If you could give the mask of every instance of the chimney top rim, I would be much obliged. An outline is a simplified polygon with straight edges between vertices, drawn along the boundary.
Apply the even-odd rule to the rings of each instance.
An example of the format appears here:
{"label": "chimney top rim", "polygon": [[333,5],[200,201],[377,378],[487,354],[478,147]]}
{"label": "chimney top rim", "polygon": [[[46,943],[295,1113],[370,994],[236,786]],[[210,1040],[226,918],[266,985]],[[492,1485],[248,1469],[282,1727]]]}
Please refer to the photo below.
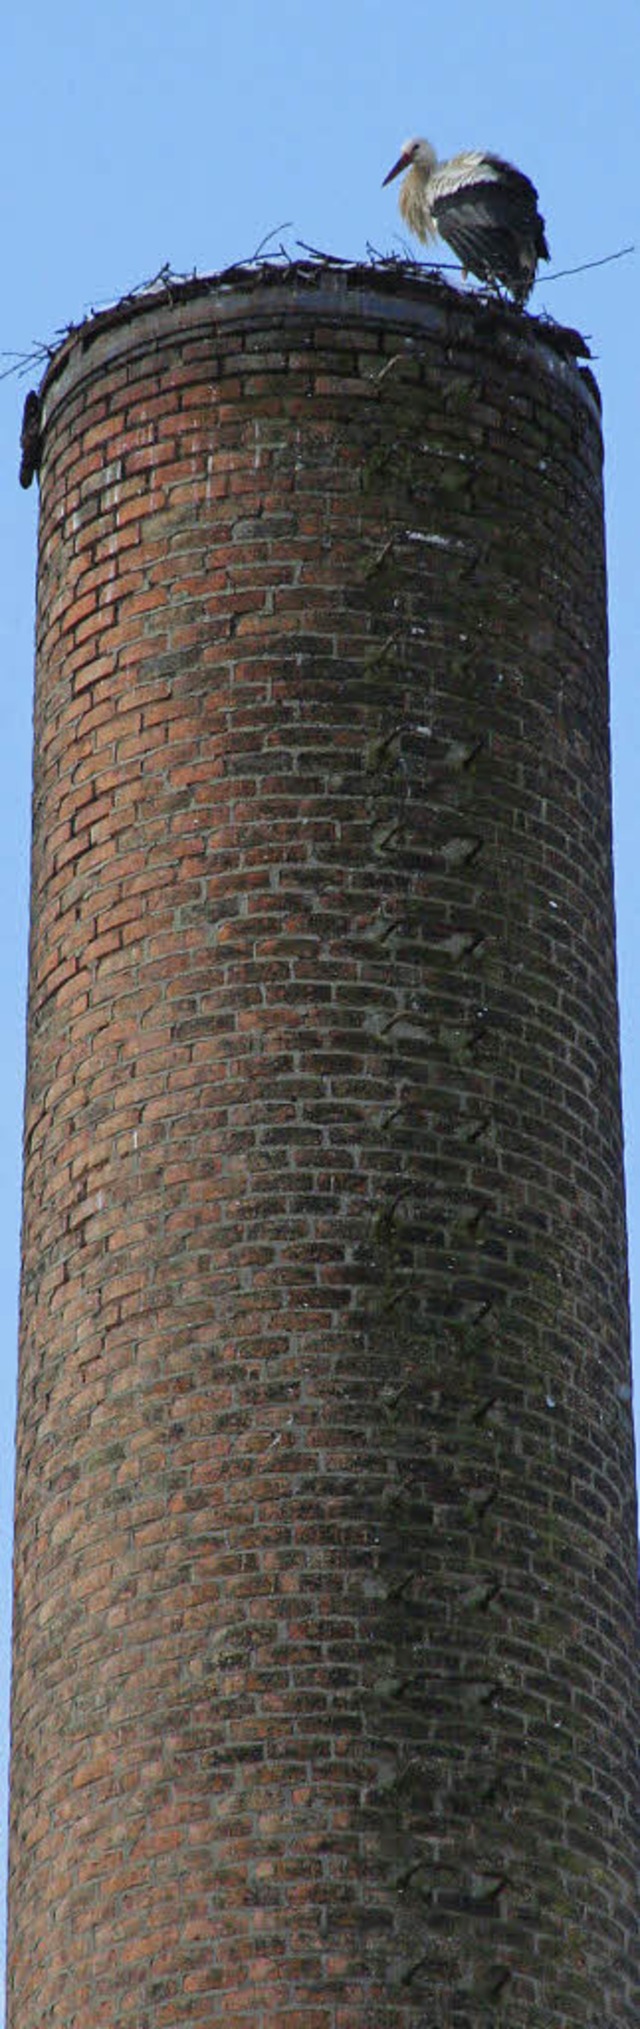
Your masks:
{"label": "chimney top rim", "polygon": [[149,320],[156,320],[156,337],[167,330],[167,312],[177,309],[194,326],[208,303],[220,325],[263,323],[273,301],[281,303],[280,316],[308,315],[311,300],[320,319],[351,309],[366,321],[377,318],[409,326],[415,331],[453,326],[463,338],[474,324],[479,338],[502,343],[510,354],[527,352],[570,381],[600,419],[599,389],[588,364],[590,349],[579,331],[529,313],[473,289],[465,291],[416,262],[392,259],[352,263],[325,256],[306,260],[239,263],[213,275],[174,276],[166,267],[149,283],[70,325],[49,357],[38,391],[39,404],[46,405],[55,387],[58,397],[89,371],[88,353],[94,353],[96,368],[104,366],[109,338],[117,328],[123,335],[122,351],[130,351],[124,334],[131,327],[131,350],[149,342]]}

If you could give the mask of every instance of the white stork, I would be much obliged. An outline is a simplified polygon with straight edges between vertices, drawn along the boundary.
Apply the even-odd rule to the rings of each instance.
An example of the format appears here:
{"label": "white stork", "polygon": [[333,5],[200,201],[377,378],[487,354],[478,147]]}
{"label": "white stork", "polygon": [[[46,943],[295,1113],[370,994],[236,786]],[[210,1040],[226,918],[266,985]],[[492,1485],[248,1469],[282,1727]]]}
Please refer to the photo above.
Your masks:
{"label": "white stork", "polygon": [[539,260],[549,258],[544,221],[538,209],[537,190],[526,175],[496,155],[479,151],[463,152],[440,164],[431,143],[421,138],[406,142],[398,159],[385,178],[383,187],[405,170],[399,196],[399,209],[408,228],[425,244],[440,234],[450,245],[466,271],[491,284],[502,283],[520,307],[524,305],[532,289]]}

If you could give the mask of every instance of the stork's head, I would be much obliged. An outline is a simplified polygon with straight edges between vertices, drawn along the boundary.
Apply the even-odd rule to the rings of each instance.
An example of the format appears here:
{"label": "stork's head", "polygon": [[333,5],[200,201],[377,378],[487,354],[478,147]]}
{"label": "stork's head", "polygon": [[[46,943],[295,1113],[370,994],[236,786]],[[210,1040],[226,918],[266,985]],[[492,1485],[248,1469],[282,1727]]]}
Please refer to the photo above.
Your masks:
{"label": "stork's head", "polygon": [[384,187],[403,171],[415,166],[425,177],[431,174],[437,163],[436,151],[425,138],[413,138],[404,143],[399,157],[382,182]]}

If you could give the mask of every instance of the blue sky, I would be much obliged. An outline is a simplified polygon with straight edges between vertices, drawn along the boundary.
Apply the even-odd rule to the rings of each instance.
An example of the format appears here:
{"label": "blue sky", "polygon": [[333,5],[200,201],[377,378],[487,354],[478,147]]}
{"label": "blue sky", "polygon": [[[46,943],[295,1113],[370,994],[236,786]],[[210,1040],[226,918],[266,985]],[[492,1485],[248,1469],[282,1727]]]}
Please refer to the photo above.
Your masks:
{"label": "blue sky", "polygon": [[[426,133],[444,155],[466,146],[488,146],[526,169],[538,186],[554,258],[531,304],[588,335],[604,399],[611,634],[617,895],[631,1265],[637,1315],[640,1298],[640,694],[637,644],[640,637],[637,482],[640,447],[640,238],[637,121],[640,27],[637,0],[589,0],[579,9],[569,0],[450,0],[441,10],[420,0],[342,0],[314,10],[289,0],[249,0],[228,9],[198,0],[116,0],[97,13],[65,0],[54,9],[35,0],[3,24],[4,114],[0,133],[4,284],[0,352],[20,354],[156,273],[167,260],[177,270],[207,273],[252,254],[267,233],[292,222],[284,236],[293,254],[296,237],[343,256],[364,257],[368,240],[384,252],[398,251],[397,186],[382,192],[381,181],[407,134]],[[3,989],[0,1018],[0,1870],[3,1877],[8,1694],[10,1553],[29,826],[33,623],[37,497],[17,488],[18,442],[22,401],[30,380],[0,380],[0,552],[5,564],[0,605],[0,930]],[[597,259],[636,239],[636,256],[554,283],[553,272]]]}

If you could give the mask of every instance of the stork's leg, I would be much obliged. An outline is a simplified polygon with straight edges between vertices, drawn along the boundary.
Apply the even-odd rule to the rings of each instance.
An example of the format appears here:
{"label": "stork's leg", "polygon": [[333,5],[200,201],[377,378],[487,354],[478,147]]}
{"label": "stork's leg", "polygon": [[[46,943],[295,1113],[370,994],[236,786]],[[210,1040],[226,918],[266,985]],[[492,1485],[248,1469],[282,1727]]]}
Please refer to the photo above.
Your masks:
{"label": "stork's leg", "polygon": [[509,301],[509,294],[499,277],[493,274],[488,274],[485,281],[486,292],[492,299],[504,302]]}

